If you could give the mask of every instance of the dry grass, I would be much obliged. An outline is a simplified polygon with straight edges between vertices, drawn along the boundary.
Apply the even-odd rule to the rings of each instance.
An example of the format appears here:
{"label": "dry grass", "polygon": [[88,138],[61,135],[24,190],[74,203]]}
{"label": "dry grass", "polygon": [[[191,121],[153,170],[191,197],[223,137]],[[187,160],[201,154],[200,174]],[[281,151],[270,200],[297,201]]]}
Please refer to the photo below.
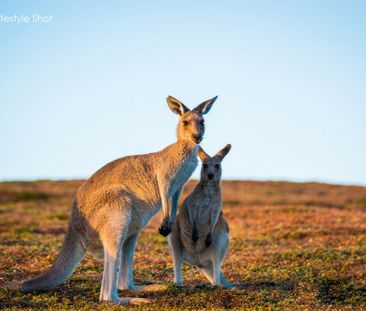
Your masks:
{"label": "dry grass", "polygon": [[[173,273],[172,262],[165,239],[157,234],[158,218],[154,219],[139,239],[135,260],[135,283],[151,283],[170,284],[166,291],[138,294],[155,300],[148,308],[152,310],[175,309],[282,309],[366,309],[366,187],[340,186],[310,183],[224,181],[223,185],[224,213],[230,225],[231,242],[228,256],[224,263],[223,270],[227,277],[235,283],[242,283],[242,287],[229,290],[218,288],[199,288],[195,286],[207,282],[196,269],[185,266],[184,271],[185,286],[181,289],[172,285]],[[87,256],[68,282],[55,290],[43,293],[32,293],[24,294],[12,288],[12,284],[35,275],[46,269],[53,261],[61,245],[66,228],[72,199],[76,189],[82,181],[42,181],[28,182],[0,183],[0,309],[10,308],[14,309],[25,308],[61,310],[78,309],[122,309],[110,304],[98,302],[102,265]],[[183,196],[189,192],[194,183],[190,183]]]}

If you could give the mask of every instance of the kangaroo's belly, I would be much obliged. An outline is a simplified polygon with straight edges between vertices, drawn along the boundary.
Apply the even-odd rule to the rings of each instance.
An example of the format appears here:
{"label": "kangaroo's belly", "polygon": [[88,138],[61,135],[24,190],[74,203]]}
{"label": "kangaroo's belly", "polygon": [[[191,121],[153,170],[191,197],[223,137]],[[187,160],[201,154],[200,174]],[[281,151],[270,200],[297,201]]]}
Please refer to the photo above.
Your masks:
{"label": "kangaroo's belly", "polygon": [[209,251],[198,253],[194,253],[185,251],[183,257],[184,261],[191,265],[195,266],[200,268],[210,266],[211,262],[212,262],[210,253]]}
{"label": "kangaroo's belly", "polygon": [[196,242],[192,242],[192,236],[187,234],[188,230],[181,230],[181,234],[180,238],[183,248],[183,259],[188,263],[199,268],[206,267],[210,266],[214,257],[219,253],[219,257],[224,258],[226,254],[228,248],[229,240],[229,235],[226,230],[222,230],[217,226],[214,231],[211,244],[207,248],[205,240],[209,231],[202,231],[198,234],[198,238]]}
{"label": "kangaroo's belly", "polygon": [[131,235],[145,228],[155,215],[161,210],[162,206],[160,202],[159,203],[138,205],[133,206],[133,211],[131,215],[131,221],[129,225],[129,234]]}

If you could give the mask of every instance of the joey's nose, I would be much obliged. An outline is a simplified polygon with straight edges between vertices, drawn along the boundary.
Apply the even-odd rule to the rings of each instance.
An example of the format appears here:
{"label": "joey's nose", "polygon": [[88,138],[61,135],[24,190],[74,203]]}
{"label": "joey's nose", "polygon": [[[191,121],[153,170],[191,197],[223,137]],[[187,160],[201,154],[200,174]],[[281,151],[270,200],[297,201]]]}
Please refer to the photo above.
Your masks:
{"label": "joey's nose", "polygon": [[208,175],[208,179],[212,180],[214,178],[214,174],[210,173]]}
{"label": "joey's nose", "polygon": [[193,140],[197,143],[199,143],[201,141],[202,137],[201,135],[192,135]]}

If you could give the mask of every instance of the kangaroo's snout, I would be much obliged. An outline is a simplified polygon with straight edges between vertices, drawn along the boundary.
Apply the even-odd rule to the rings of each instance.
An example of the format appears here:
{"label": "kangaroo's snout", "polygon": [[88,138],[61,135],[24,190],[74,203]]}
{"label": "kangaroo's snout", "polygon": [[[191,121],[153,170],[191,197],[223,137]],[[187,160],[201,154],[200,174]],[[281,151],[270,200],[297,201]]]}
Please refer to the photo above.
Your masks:
{"label": "kangaroo's snout", "polygon": [[199,144],[200,143],[202,139],[202,135],[198,134],[194,135],[192,135],[192,137],[195,143]]}
{"label": "kangaroo's snout", "polygon": [[210,173],[207,175],[207,176],[209,180],[212,180],[214,178],[214,174]]}

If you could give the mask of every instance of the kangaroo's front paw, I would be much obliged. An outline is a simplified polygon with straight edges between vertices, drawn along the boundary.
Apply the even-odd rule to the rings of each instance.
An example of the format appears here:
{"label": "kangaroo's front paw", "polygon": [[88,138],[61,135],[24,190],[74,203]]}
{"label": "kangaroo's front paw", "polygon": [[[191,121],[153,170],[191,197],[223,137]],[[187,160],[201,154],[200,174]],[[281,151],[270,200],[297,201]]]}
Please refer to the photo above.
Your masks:
{"label": "kangaroo's front paw", "polygon": [[166,237],[167,236],[171,233],[172,229],[172,224],[169,220],[168,218],[165,218],[162,223],[160,227],[159,228],[159,232],[162,236]]}
{"label": "kangaroo's front paw", "polygon": [[167,236],[171,233],[172,229],[171,227],[163,224],[159,227],[159,232],[162,236],[166,237]]}
{"label": "kangaroo's front paw", "polygon": [[195,244],[197,242],[198,238],[198,231],[196,227],[194,225],[192,232],[192,240]]}
{"label": "kangaroo's front paw", "polygon": [[212,242],[212,238],[211,234],[208,234],[206,237],[205,242],[205,246],[208,247],[210,246]]}

